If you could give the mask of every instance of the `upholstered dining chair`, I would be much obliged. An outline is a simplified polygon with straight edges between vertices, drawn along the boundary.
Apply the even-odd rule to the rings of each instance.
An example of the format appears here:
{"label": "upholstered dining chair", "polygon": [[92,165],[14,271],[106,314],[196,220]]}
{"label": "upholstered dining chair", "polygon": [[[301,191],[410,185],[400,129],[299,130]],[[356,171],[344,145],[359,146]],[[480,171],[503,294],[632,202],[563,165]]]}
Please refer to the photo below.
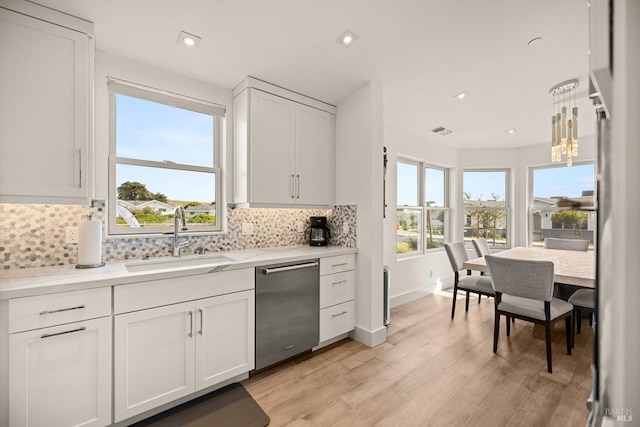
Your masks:
{"label": "upholstered dining chair", "polygon": [[463,242],[456,242],[454,243],[445,243],[445,249],[447,254],[452,268],[454,272],[454,289],[452,305],[451,318],[454,318],[456,305],[457,291],[461,290],[466,292],[465,312],[468,312],[469,306],[470,293],[476,293],[479,299],[481,295],[490,296],[494,296],[494,292],[492,287],[490,278],[483,276],[474,276],[470,275],[470,271],[467,271],[467,275],[460,276],[460,270],[464,269],[463,263],[469,259]]}
{"label": "upholstered dining chair", "polygon": [[551,337],[551,330],[552,324],[561,319],[565,319],[567,353],[571,356],[572,340],[572,320],[573,306],[566,301],[553,297],[554,269],[553,263],[548,261],[520,260],[510,259],[490,255],[485,257],[491,273],[492,282],[495,293],[495,309],[493,353],[497,352],[500,321],[500,315],[507,316],[506,328],[508,337],[510,333],[509,316],[535,323],[544,325],[545,333],[548,372],[552,374]]}
{"label": "upholstered dining chair", "polygon": [[[595,289],[580,289],[575,291],[567,301],[573,305],[573,317],[574,321],[573,334],[581,334],[582,313],[583,311],[591,314],[590,319],[590,324],[592,325],[593,320],[592,320],[595,313]],[[572,338],[572,345],[574,341],[574,338]]]}
{"label": "upholstered dining chair", "polygon": [[478,239],[473,239],[472,242],[475,251],[478,257],[483,257],[487,255],[491,255],[491,251],[487,241],[485,238],[476,238]]}
{"label": "upholstered dining chair", "polygon": [[572,239],[548,238],[544,238],[544,247],[547,249],[569,250],[578,251],[588,251],[589,241],[590,240]]}

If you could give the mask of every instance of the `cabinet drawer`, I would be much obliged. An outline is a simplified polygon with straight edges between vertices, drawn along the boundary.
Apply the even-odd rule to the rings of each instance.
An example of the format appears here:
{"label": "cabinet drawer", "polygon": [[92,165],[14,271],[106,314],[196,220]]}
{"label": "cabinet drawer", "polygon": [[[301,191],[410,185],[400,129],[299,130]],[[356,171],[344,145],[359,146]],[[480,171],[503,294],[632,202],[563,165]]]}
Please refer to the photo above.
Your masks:
{"label": "cabinet drawer", "polygon": [[9,332],[12,333],[75,322],[111,315],[111,286],[93,289],[11,299],[8,304],[9,308]]}
{"label": "cabinet drawer", "polygon": [[118,314],[189,301],[246,290],[255,289],[254,268],[250,268],[190,276],[155,280],[116,286],[114,288],[114,313]]}
{"label": "cabinet drawer", "polygon": [[354,301],[350,301],[320,310],[320,342],[322,342],[344,333],[348,332],[354,329],[355,325],[355,308]]}
{"label": "cabinet drawer", "polygon": [[324,308],[351,300],[353,300],[355,295],[355,275],[354,271],[348,271],[346,272],[333,274],[329,275],[321,276],[320,281],[320,308]]}
{"label": "cabinet drawer", "polygon": [[320,263],[320,276],[330,274],[337,273],[350,270],[354,270],[355,264],[355,255],[349,254],[345,255],[323,258],[321,258]]}

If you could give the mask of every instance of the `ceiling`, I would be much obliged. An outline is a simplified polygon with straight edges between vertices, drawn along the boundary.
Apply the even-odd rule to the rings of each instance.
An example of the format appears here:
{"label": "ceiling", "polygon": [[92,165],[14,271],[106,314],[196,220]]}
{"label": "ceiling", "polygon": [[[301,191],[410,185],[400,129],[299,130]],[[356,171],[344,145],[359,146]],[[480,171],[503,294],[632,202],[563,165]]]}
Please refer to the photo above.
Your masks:
{"label": "ceiling", "polygon": [[[369,81],[379,82],[384,88],[384,124],[402,129],[426,139],[445,143],[456,148],[516,147],[549,142],[552,104],[549,88],[568,79],[580,79],[577,96],[581,117],[579,130],[581,137],[593,134],[593,123],[584,119],[593,110],[588,100],[588,29],[586,0],[321,0],[35,0],[41,4],[93,22],[97,49],[231,89],[249,75],[332,104],[336,105]],[[178,34],[183,30],[201,37],[203,41],[196,50],[187,49],[177,44]],[[348,48],[339,45],[336,40],[347,28],[361,37]],[[430,132],[440,125],[453,131],[452,135],[442,136]],[[453,97],[465,90],[471,95],[461,102]],[[536,36],[543,39],[529,47],[528,42]],[[505,132],[510,128],[518,129],[513,135]]]}

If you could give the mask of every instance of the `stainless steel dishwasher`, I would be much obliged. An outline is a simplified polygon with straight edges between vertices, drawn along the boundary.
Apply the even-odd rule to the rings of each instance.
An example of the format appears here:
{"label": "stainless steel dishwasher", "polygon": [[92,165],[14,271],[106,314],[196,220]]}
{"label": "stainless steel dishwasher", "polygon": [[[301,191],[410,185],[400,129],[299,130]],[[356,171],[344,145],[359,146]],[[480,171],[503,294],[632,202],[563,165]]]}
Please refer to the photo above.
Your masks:
{"label": "stainless steel dishwasher", "polygon": [[317,345],[319,340],[319,260],[307,260],[301,262],[270,265],[256,268],[256,316],[256,326],[255,331],[256,347],[255,370],[261,369],[306,351]]}

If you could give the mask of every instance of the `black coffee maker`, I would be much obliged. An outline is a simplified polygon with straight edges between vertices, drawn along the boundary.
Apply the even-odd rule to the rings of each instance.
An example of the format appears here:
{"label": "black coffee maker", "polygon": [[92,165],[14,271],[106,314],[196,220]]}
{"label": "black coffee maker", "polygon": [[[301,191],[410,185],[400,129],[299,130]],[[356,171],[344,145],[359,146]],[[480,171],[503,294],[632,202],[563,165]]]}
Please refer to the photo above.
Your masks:
{"label": "black coffee maker", "polygon": [[330,232],[327,226],[327,218],[322,216],[311,216],[310,219],[310,236],[309,240],[311,246],[327,246],[329,239],[331,236]]}

